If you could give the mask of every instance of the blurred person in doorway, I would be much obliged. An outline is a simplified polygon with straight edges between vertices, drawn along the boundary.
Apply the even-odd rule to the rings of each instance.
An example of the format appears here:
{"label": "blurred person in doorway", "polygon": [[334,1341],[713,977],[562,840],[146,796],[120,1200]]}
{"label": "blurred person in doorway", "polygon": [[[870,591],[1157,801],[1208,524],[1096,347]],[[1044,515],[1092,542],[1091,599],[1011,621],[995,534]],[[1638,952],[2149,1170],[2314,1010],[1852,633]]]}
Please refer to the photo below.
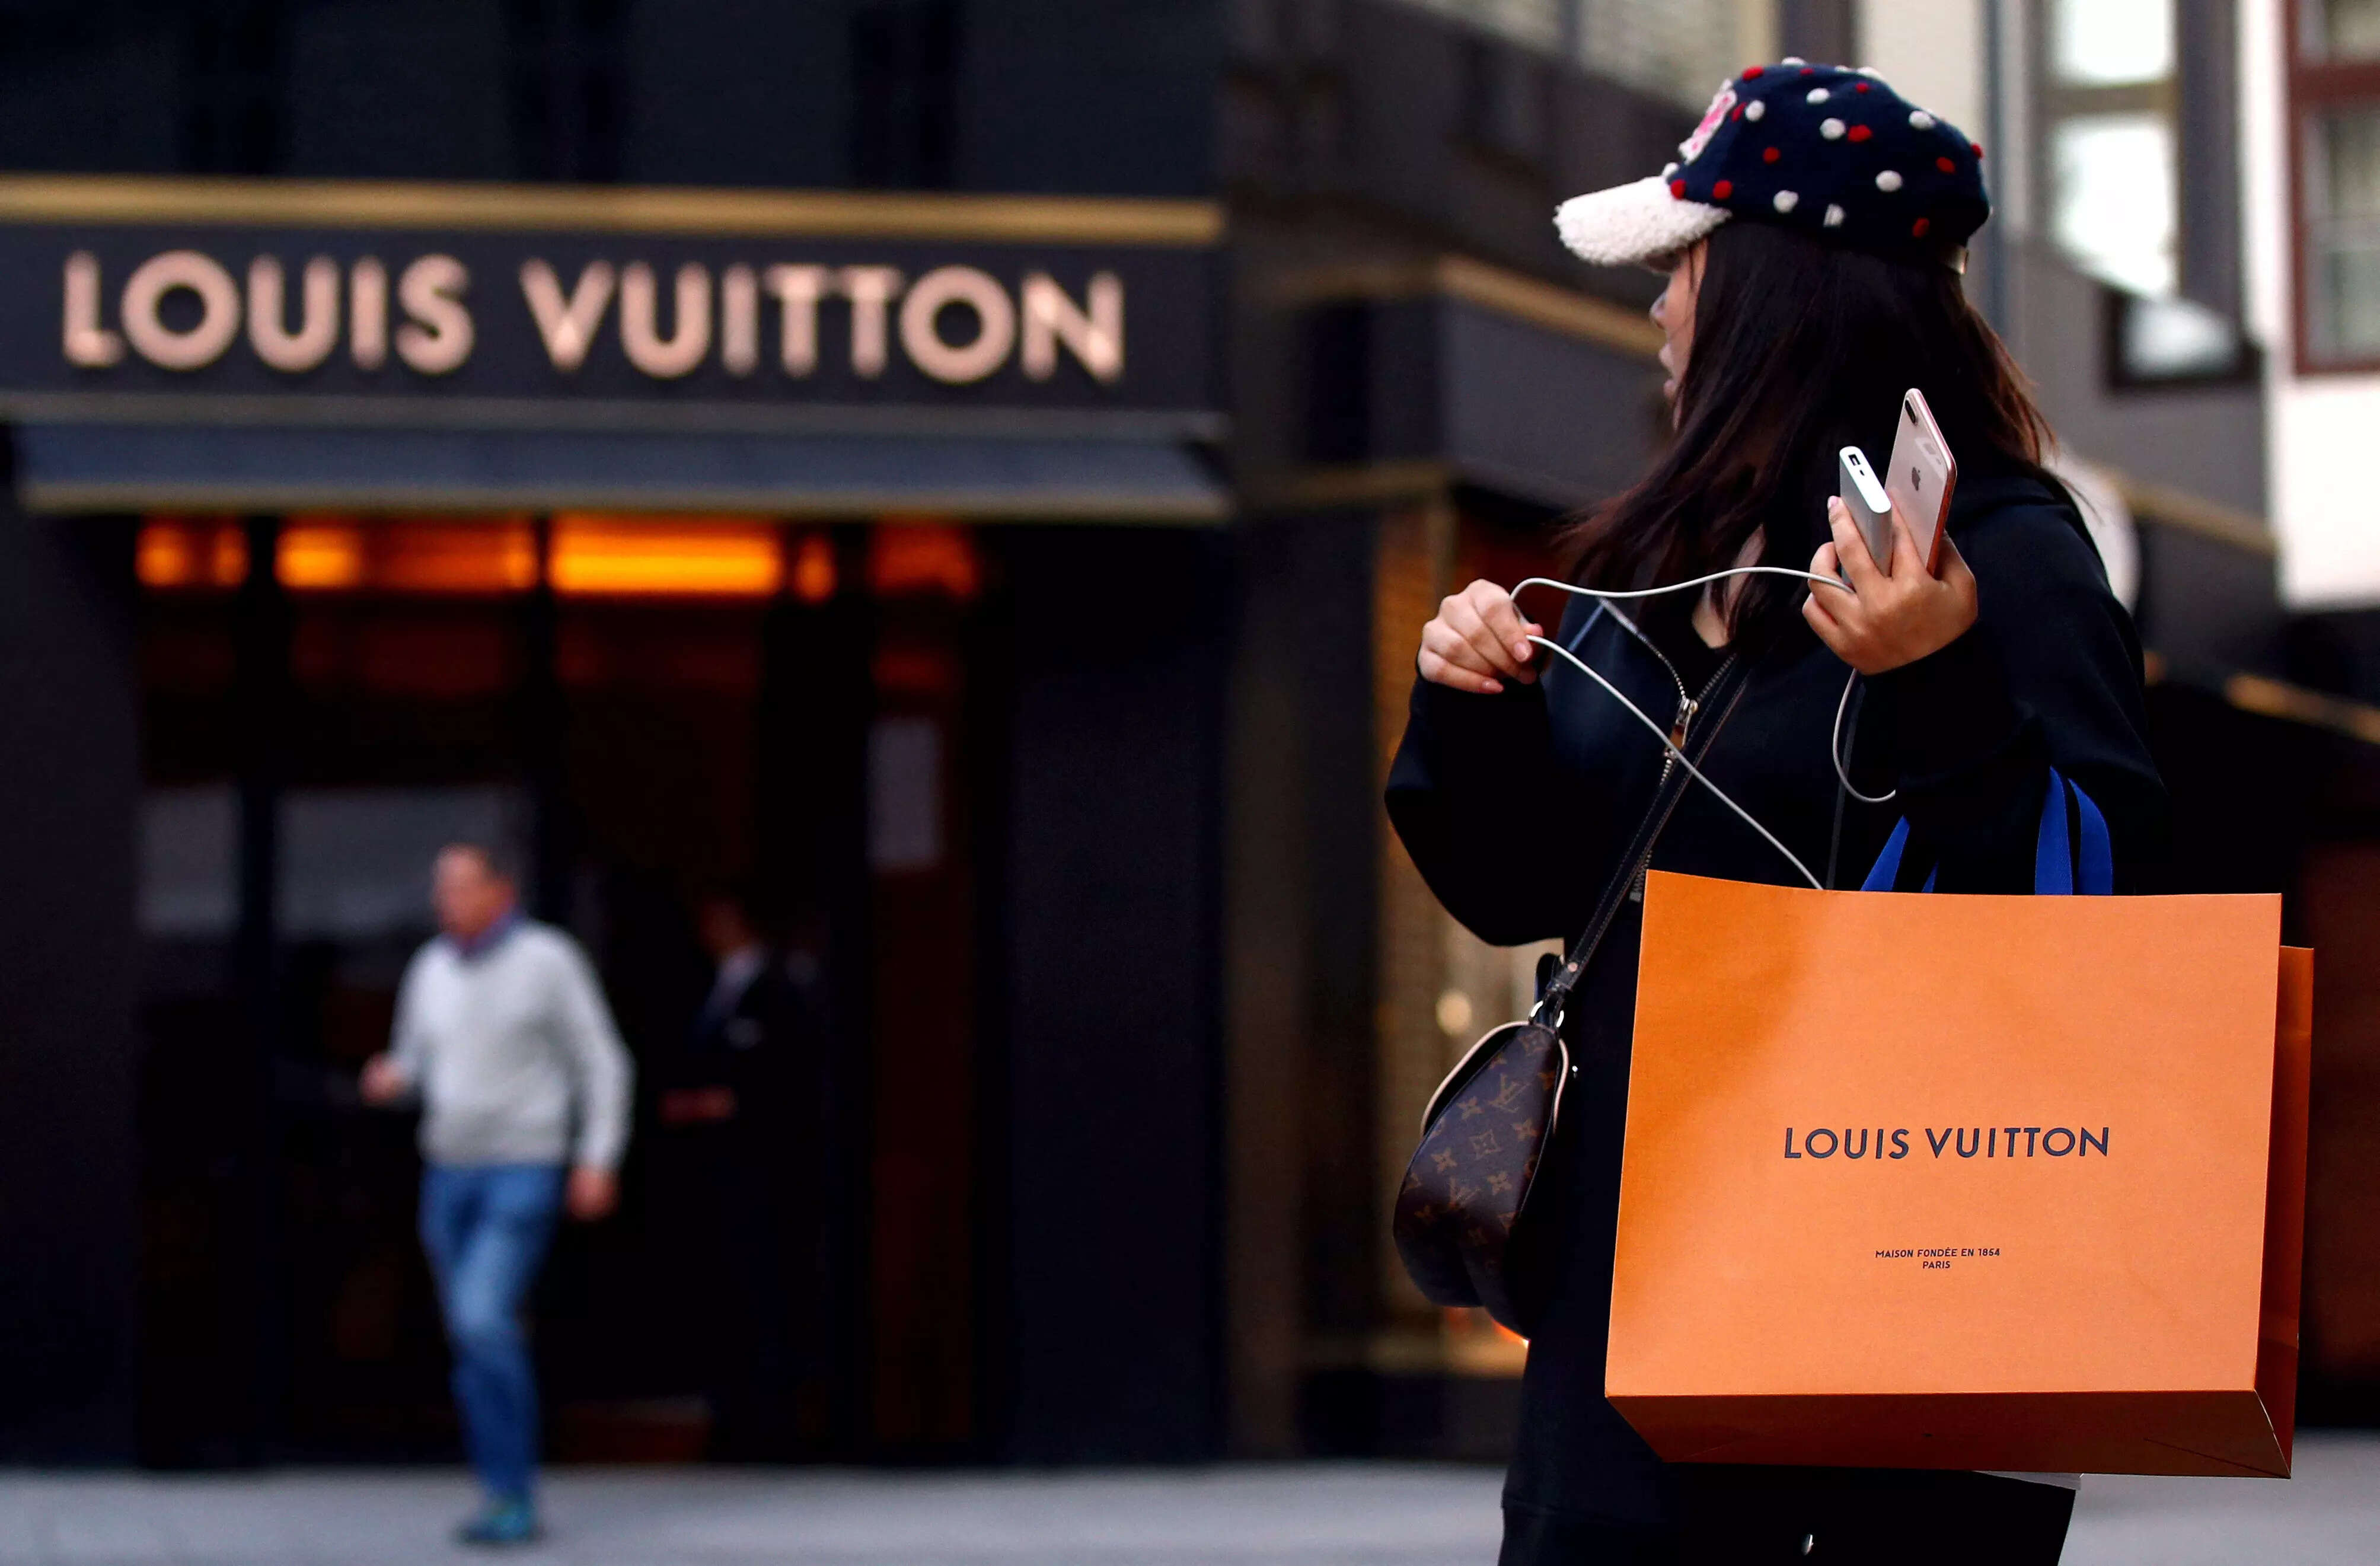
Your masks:
{"label": "blurred person in doorway", "polygon": [[521,1544],[537,1537],[538,1398],[522,1312],[560,1213],[594,1221],[617,1207],[617,1169],[625,1147],[633,1069],[587,956],[566,934],[519,912],[515,878],[488,845],[455,843],[435,859],[432,898],[442,933],[417,952],[400,983],[390,1050],[366,1063],[360,1086],[367,1101],[386,1105],[418,1096],[424,1110],[419,1141],[425,1163],[419,1217],[453,1357],[453,1386],[473,1465],[486,1493],[482,1509],[459,1530],[463,1543]]}
{"label": "blurred person in doorway", "polygon": [[814,1139],[802,1131],[820,1106],[812,1084],[819,1054],[805,1004],[802,956],[787,957],[765,936],[749,892],[722,887],[703,897],[698,911],[698,932],[712,965],[711,981],[662,1082],[656,1111],[663,1142],[655,1149],[656,1203],[667,1210],[663,1229],[686,1246],[679,1275],[686,1282],[681,1330],[713,1417],[711,1454],[738,1459],[779,1458],[790,1454],[802,1259],[812,1251],[793,1198]]}

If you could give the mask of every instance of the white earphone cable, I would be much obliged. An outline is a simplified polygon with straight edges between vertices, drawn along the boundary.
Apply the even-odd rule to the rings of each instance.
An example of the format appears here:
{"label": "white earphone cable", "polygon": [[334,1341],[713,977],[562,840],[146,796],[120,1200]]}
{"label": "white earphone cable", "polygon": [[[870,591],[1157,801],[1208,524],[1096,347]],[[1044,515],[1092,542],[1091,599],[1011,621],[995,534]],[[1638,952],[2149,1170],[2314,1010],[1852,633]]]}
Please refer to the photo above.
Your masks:
{"label": "white earphone cable", "polygon": [[1642,589],[1594,589],[1553,578],[1533,577],[1524,579],[1510,590],[1515,600],[1523,589],[1532,586],[1547,586],[1578,596],[1605,600],[1631,600],[1655,597],[1707,585],[1729,577],[1756,575],[1779,575],[1831,587],[1848,593],[1854,591],[1848,583],[1840,579],[1802,570],[1779,566],[1757,565],[1732,567],[1674,584]]}
{"label": "white earphone cable", "polygon": [[[1780,853],[1814,888],[1823,890],[1823,884],[1785,844],[1690,762],[1660,725],[1607,679],[1565,647],[1542,637],[1530,636],[1525,639],[1556,654],[1592,678],[1653,733],[1670,757]],[[1645,599],[1703,587],[1729,577],[1760,575],[1784,576],[1849,592],[1853,591],[1845,581],[1814,573],[1780,566],[1737,566],[1670,585],[1644,589],[1612,590],[1586,589],[1572,583],[1540,577],[1526,578],[1510,590],[1515,601],[1522,590],[1532,586],[1548,587],[1577,596],[1603,601]],[[1851,782],[1841,753],[1841,729],[1852,686],[1859,676],[1855,669],[1847,680],[1837,708],[1829,743],[1829,758],[1842,787],[1851,796],[1865,804],[1886,804],[1897,796],[1897,789],[1877,796],[1864,794]]]}
{"label": "white earphone cable", "polygon": [[1839,701],[1830,739],[1830,754],[1842,787],[1851,797],[1863,803],[1873,805],[1887,804],[1898,796],[1897,787],[1878,795],[1869,795],[1861,792],[1851,781],[1841,753],[1841,734],[1844,718],[1852,688],[1858,677],[1857,671],[1847,679]]}
{"label": "white earphone cable", "polygon": [[1795,855],[1753,816],[1702,773],[1671,741],[1664,730],[1600,674],[1561,646],[1545,637],[1532,636],[1526,639],[1560,656],[1597,683],[1651,731],[1670,756],[1686,771],[1782,854],[1815,889],[1824,890],[1823,884]]}

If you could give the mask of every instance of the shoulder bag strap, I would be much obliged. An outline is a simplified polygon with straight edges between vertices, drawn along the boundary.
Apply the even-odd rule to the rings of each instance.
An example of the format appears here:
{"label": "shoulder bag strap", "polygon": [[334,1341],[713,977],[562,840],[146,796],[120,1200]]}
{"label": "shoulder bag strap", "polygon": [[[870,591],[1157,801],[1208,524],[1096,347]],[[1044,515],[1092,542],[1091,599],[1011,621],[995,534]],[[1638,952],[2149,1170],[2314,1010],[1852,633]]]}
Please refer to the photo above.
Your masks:
{"label": "shoulder bag strap", "polygon": [[[1583,976],[1623,903],[1633,894],[1661,833],[1694,779],[1683,767],[1670,767],[1645,815],[1619,861],[1585,927],[1546,987],[1530,1018],[1559,1030],[1568,996]],[[1682,747],[1690,761],[1699,768],[1750,682],[1740,658],[1730,653],[1715,675],[1705,705],[1709,719]]]}

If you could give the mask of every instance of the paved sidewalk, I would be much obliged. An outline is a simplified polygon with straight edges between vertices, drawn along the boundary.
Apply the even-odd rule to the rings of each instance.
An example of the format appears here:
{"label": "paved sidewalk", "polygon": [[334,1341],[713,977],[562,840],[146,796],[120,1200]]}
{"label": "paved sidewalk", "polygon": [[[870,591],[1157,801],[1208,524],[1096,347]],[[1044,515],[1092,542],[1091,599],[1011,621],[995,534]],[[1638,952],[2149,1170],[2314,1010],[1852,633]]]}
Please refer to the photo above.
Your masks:
{"label": "paved sidewalk", "polygon": [[[1498,1475],[1483,1469],[1389,1464],[1303,1464],[1092,1473],[888,1474],[844,1471],[562,1470],[549,1487],[550,1540],[510,1558],[524,1566],[1489,1566],[1496,1553]],[[0,1566],[397,1566],[488,1558],[455,1550],[444,1539],[469,1490],[456,1471],[407,1470],[184,1477],[133,1475],[0,1474]],[[2380,1437],[2321,1435],[2301,1444],[2299,1479],[2288,1483],[2095,1477],[2087,1480],[2067,1566],[2371,1566],[2380,1560]]]}

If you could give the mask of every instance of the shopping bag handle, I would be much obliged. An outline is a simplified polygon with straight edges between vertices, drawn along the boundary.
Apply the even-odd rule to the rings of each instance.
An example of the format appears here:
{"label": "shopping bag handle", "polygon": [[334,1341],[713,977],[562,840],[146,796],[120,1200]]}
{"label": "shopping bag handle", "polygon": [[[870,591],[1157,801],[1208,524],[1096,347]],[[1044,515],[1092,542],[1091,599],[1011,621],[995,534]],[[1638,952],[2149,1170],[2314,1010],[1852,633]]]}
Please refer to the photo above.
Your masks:
{"label": "shopping bag handle", "polygon": [[[2051,768],[2048,773],[2036,844],[2034,892],[2045,895],[2107,895],[2113,892],[2112,845],[2104,816],[2086,793]],[[1906,817],[1898,822],[1860,889],[1864,892],[1892,891],[1899,877],[1910,831]],[[2081,852],[2076,853],[2070,840],[2067,802],[2071,797]],[[1934,892],[1939,868],[1929,871],[1922,891]]]}

